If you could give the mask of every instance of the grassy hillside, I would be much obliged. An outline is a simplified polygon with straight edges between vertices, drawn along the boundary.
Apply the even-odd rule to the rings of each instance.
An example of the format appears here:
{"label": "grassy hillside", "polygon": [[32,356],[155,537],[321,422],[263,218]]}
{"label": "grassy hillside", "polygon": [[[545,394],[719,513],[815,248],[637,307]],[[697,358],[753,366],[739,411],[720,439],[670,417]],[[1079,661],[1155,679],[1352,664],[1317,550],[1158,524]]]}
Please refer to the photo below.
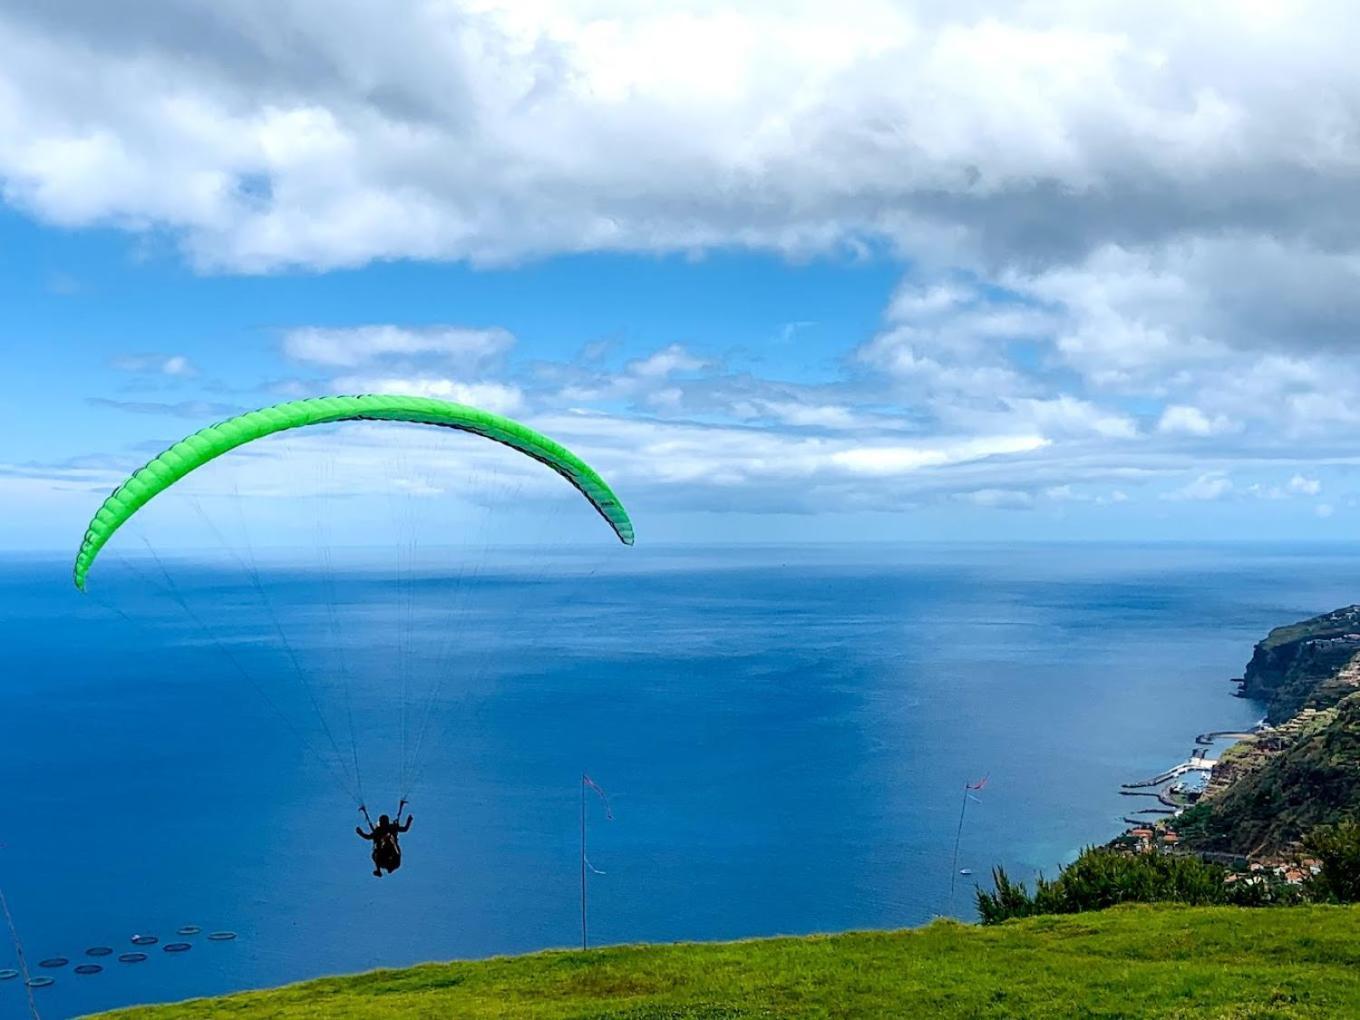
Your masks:
{"label": "grassy hillside", "polygon": [[483,1018],[609,1018],[613,1020],[741,1020],[760,1017],[1018,1017],[1307,1018],[1360,1017],[1360,908],[1310,907],[1263,910],[1134,906],[1092,914],[1034,918],[987,928],[940,922],[912,931],[715,944],[627,947],[582,953],[556,952],[319,980],[278,990],[109,1014],[127,1020],[169,1020],[173,1018]]}

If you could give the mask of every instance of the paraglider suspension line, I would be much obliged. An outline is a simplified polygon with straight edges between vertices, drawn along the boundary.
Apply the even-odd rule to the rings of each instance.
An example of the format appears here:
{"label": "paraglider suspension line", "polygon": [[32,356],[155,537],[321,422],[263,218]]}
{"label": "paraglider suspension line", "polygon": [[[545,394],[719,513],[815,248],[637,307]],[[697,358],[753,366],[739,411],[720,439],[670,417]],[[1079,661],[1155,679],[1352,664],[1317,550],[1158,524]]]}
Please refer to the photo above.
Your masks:
{"label": "paraglider suspension line", "polygon": [[0,887],[0,904],[24,982],[30,1013],[34,1020],[41,1020],[32,992],[31,978],[22,943],[13,919],[4,891]]}
{"label": "paraglider suspension line", "polygon": [[[346,786],[351,789],[351,797],[357,801],[363,800],[361,779],[349,783],[349,763],[332,731],[326,716],[294,649],[282,625],[264,586],[246,524],[238,486],[233,485],[233,500],[249,562],[245,562],[224,538],[208,516],[200,512],[208,526],[217,533],[222,544],[231,550],[233,556],[247,573],[285,653],[300,686],[310,702],[326,738],[346,778]],[[354,733],[351,729],[351,753],[357,770],[358,754]]]}
{"label": "paraglider suspension line", "polygon": [[[158,568],[168,590],[183,611],[235,670],[261,697],[283,723],[322,766],[328,770],[337,784],[356,803],[362,803],[363,798],[349,781],[347,772],[324,754],[297,727],[278,704],[233,653],[219,639],[192,608],[179,590],[154,547],[143,536],[143,542]],[[343,757],[339,762],[343,767]]]}

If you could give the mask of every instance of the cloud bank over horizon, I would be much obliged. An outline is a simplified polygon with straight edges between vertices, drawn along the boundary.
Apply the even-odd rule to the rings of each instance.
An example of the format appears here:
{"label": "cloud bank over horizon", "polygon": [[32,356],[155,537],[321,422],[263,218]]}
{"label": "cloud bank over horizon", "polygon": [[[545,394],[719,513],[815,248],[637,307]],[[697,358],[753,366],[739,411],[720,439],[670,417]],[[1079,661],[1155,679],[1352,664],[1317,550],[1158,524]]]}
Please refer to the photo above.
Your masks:
{"label": "cloud bank over horizon", "polygon": [[[122,13],[69,0],[18,0],[1,11],[0,188],[5,207],[48,230],[106,230],[164,250],[202,277],[277,279],[447,262],[475,273],[525,273],[550,260],[605,257],[667,263],[678,288],[708,259],[895,266],[900,279],[868,330],[806,320],[791,305],[754,361],[698,331],[625,345],[601,335],[575,350],[546,349],[502,315],[405,321],[381,308],[336,324],[295,305],[271,325],[250,382],[223,383],[223,351],[128,345],[106,352],[118,385],[84,394],[90,410],[190,420],[314,392],[381,390],[441,396],[524,418],[575,447],[657,512],[784,514],[931,513],[964,521],[1104,515],[1106,534],[1220,505],[1298,538],[1353,509],[1360,402],[1360,33],[1346,2],[980,4],[685,2],[657,10],[608,2],[340,3],[167,3]],[[93,482],[68,472],[68,457],[29,458],[0,456],[0,488],[33,499],[45,463],[54,491]],[[109,470],[135,466],[144,450],[104,451]],[[62,274],[64,300],[79,300],[76,278]]]}

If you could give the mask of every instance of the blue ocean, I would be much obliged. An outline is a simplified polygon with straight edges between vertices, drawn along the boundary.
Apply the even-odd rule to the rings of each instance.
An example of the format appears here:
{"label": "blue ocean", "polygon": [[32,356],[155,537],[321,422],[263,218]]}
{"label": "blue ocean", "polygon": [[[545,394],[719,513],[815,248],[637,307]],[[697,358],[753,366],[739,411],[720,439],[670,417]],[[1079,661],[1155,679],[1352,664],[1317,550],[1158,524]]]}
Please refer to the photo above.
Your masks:
{"label": "blue ocean", "polygon": [[[582,773],[609,795],[586,791],[591,943],[714,939],[920,924],[941,913],[972,917],[971,888],[997,863],[1027,878],[1122,830],[1121,816],[1144,805],[1118,788],[1187,757],[1196,733],[1252,725],[1262,708],[1230,695],[1253,644],[1272,626],[1357,601],[1360,549],[1313,546],[849,546],[640,548],[628,556],[491,557],[473,573],[412,569],[400,579],[365,566],[196,563],[192,558],[112,560],[89,597],[70,586],[68,560],[25,557],[0,561],[0,785],[0,878],[18,939],[0,938],[0,968],[16,968],[19,945],[31,972],[56,979],[32,994],[45,1017],[264,986],[342,971],[580,945]],[[414,819],[400,872],[374,879],[354,800],[390,814],[408,790]],[[26,992],[20,980],[0,981],[0,1017],[27,1016]],[[117,963],[137,934],[158,937],[142,963]],[[103,964],[100,974],[73,973],[85,961]],[[988,782],[965,803],[965,783]]]}

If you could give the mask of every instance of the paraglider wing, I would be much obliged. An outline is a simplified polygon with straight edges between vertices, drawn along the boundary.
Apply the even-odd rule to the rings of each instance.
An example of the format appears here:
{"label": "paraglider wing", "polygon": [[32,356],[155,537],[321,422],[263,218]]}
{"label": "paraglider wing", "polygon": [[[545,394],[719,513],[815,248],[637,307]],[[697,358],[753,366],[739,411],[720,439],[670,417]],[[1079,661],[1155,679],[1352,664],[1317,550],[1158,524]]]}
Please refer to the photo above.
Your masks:
{"label": "paraglider wing", "polygon": [[474,408],[431,398],[391,395],[322,396],[293,401],[245,413],[201,430],[174,444],[131,475],[106,499],[89,524],[74,565],[75,587],[84,591],[87,574],[100,550],[123,524],[155,496],[206,463],[238,447],[271,434],[305,426],[355,420],[380,420],[441,426],[476,434],[524,453],[559,473],[588,499],[624,544],[633,545],[634,529],[626,510],[601,476],[569,450],[545,436],[513,420]]}

